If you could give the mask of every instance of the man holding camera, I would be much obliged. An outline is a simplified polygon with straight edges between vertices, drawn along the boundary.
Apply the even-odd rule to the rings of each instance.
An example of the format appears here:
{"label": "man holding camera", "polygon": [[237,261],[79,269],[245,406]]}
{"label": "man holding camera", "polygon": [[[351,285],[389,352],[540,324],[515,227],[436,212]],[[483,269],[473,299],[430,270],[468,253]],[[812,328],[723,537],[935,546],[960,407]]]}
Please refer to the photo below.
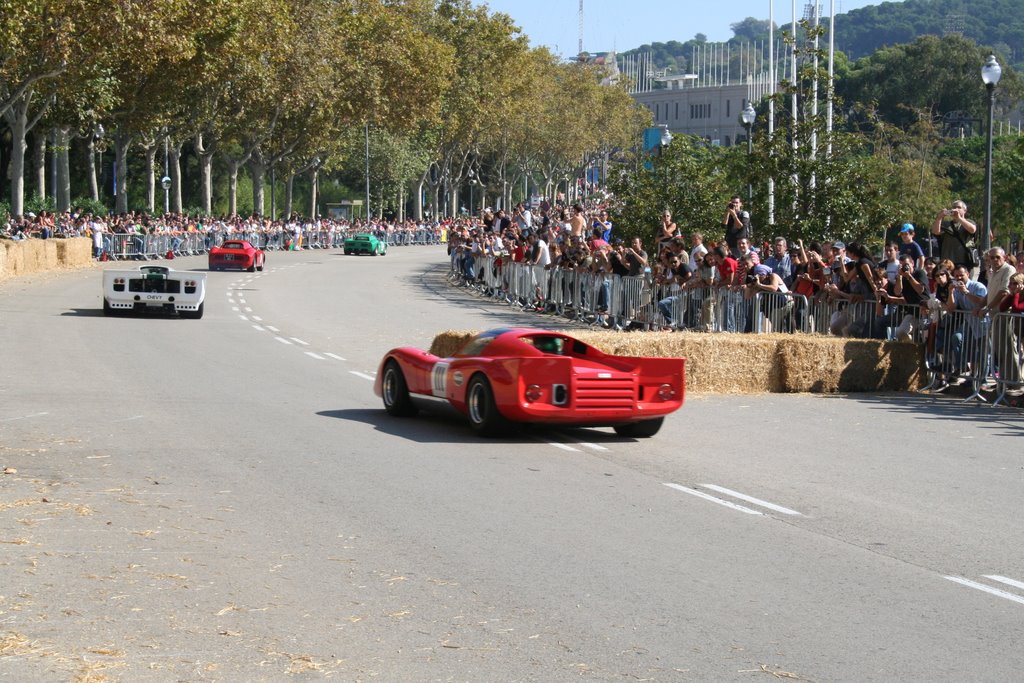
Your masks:
{"label": "man holding camera", "polygon": [[[895,280],[878,290],[876,300],[876,315],[883,315],[883,307],[899,306],[903,308],[889,308],[888,313],[892,318],[888,322],[896,327],[895,336],[898,341],[911,341],[915,331],[921,331],[921,318],[928,314],[927,301],[930,297],[927,275],[923,268],[915,268],[913,256],[906,253],[899,256]],[[895,326],[895,318],[899,318],[899,323]]]}
{"label": "man holding camera", "polygon": [[977,225],[965,217],[967,206],[962,200],[955,200],[950,208],[941,210],[937,215],[932,226],[932,234],[939,239],[940,259],[948,259],[956,265],[965,264],[971,268],[972,278],[976,278],[980,264],[975,243]]}
{"label": "man holding camera", "polygon": [[726,243],[731,251],[734,258],[740,259],[739,240],[743,238],[750,239],[750,213],[744,210],[742,200],[739,195],[734,195],[728,204],[726,212],[722,220]]}

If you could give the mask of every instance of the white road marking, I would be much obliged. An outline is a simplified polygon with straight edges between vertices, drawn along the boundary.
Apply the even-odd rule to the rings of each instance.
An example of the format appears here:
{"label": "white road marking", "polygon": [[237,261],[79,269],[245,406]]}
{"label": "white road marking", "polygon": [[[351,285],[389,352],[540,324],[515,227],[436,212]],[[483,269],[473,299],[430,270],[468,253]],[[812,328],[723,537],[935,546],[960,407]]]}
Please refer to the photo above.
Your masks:
{"label": "white road marking", "polygon": [[304,346],[308,346],[310,344],[309,343],[297,338],[293,337],[289,338],[296,343]]}
{"label": "white road marking", "polygon": [[763,507],[785,514],[790,515],[802,516],[802,513],[744,494],[722,487],[712,484],[702,484],[701,486],[748,502]]}
{"label": "white road marking", "polygon": [[580,445],[597,451],[608,451],[609,449],[605,447],[598,444],[587,442],[580,442]]}
{"label": "white road marking", "polygon": [[724,506],[748,514],[763,516],[762,512],[749,508],[718,498],[697,490],[673,483],[664,483],[664,485],[669,487]]}
{"label": "white road marking", "polygon": [[245,308],[245,312],[250,313],[254,310],[250,307],[246,306]]}
{"label": "white road marking", "polygon": [[251,319],[258,322],[262,322],[262,318],[258,316],[253,315],[252,317],[251,315]]}
{"label": "white road marking", "polygon": [[5,418],[0,421],[6,422],[9,421],[13,421],[31,418],[36,417],[44,416],[50,414],[47,412],[41,412],[39,413],[31,414],[18,417],[9,418]]}
{"label": "white road marking", "polygon": [[278,328],[271,326],[268,325],[267,328],[269,330],[276,333],[281,331]]}
{"label": "white road marking", "polygon": [[371,381],[375,381],[374,377],[364,373],[356,371],[350,371],[350,373],[354,375],[365,379]]}
{"label": "white road marking", "polygon": [[560,449],[572,452],[580,452],[580,450],[562,443],[551,441],[545,441],[547,444],[555,447]]}
{"label": "white road marking", "polygon": [[280,342],[287,345],[292,345],[292,342],[282,337],[278,336],[274,338]]}
{"label": "white road marking", "polygon": [[112,422],[114,423],[131,421],[143,418],[145,416],[141,415],[138,415],[126,418],[125,418],[118,420],[113,420]]}
{"label": "white road marking", "polygon": [[253,323],[252,327],[257,330],[260,331],[265,331],[265,330],[262,326],[254,324]]}
{"label": "white road marking", "polygon": [[306,351],[305,353],[306,355],[318,360],[324,360],[326,359],[322,356],[314,352],[310,351]]}
{"label": "white road marking", "polygon": [[325,353],[325,355],[331,358],[341,361],[345,361],[346,359],[339,356],[335,354],[331,353],[327,352],[329,353]]}
{"label": "white road marking", "polygon": [[946,579],[962,585],[976,589],[1005,599],[1024,604],[1024,597],[1019,596],[1014,594],[963,578],[952,576],[945,576]]}
{"label": "white road marking", "polygon": [[239,307],[235,306],[233,306],[232,309],[233,312],[238,312],[240,311]]}
{"label": "white road marking", "polygon": [[244,315],[240,314],[239,317],[241,319],[248,322],[248,317]]}
{"label": "white road marking", "polygon": [[1024,582],[1019,581],[1002,576],[998,575],[985,575],[985,579],[986,578],[1000,582],[1020,589],[1024,589]]}

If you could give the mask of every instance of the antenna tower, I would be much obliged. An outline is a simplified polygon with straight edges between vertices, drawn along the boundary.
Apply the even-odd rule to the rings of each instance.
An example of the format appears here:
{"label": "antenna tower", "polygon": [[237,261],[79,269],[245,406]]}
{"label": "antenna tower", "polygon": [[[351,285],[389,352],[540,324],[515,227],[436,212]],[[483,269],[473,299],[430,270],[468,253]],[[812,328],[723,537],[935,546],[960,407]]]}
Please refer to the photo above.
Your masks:
{"label": "antenna tower", "polygon": [[583,55],[584,18],[584,0],[579,0],[578,19],[578,56]]}

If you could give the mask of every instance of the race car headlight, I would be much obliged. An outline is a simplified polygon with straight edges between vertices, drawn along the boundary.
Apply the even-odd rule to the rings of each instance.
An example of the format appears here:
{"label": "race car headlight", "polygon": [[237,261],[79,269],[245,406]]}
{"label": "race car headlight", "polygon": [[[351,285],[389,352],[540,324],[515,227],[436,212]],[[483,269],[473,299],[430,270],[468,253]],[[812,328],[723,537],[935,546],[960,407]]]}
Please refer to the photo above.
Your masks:
{"label": "race car headlight", "polygon": [[663,400],[671,400],[676,396],[676,392],[672,385],[667,383],[659,386],[658,392],[658,396]]}
{"label": "race car headlight", "polygon": [[529,402],[534,402],[540,399],[542,395],[542,391],[540,385],[535,384],[531,384],[526,387],[524,397]]}

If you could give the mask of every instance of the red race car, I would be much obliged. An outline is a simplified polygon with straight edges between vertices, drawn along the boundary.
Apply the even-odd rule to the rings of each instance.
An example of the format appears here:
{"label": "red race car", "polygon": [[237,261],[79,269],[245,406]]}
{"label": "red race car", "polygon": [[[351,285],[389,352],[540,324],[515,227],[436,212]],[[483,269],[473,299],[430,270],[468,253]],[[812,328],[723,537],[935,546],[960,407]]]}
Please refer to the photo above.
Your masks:
{"label": "red race car", "polygon": [[225,240],[221,246],[211,248],[209,252],[209,270],[236,269],[243,269],[252,272],[263,270],[265,262],[265,255],[264,251],[255,247],[249,242],[245,240]]}
{"label": "red race car", "polygon": [[387,353],[381,362],[374,389],[390,416],[414,416],[421,407],[445,403],[470,419],[473,429],[485,436],[505,433],[513,423],[536,423],[577,427],[612,426],[620,436],[651,437],[659,430],[666,415],[682,407],[685,390],[685,359],[612,356],[562,333],[528,328],[503,328],[483,332],[470,339],[453,357],[441,358],[415,348],[398,348]]}

